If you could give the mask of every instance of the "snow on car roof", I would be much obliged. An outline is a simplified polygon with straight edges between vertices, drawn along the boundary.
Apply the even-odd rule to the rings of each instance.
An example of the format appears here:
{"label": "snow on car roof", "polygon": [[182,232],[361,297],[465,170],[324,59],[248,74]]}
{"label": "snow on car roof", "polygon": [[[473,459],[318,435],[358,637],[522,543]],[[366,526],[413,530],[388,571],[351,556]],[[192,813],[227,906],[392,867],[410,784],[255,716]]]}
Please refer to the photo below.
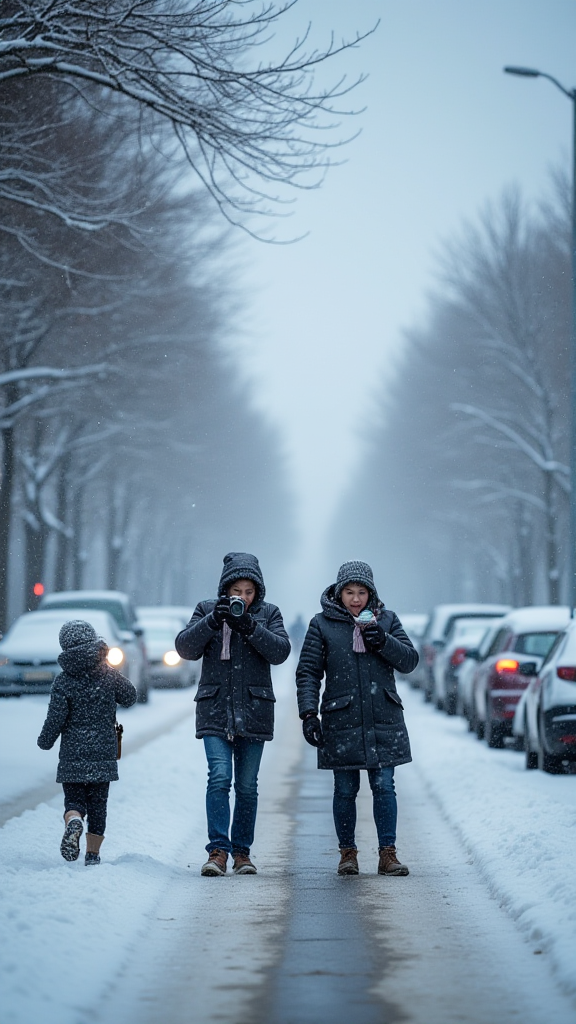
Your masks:
{"label": "snow on car roof", "polygon": [[46,604],[52,600],[59,600],[63,599],[68,600],[76,599],[80,600],[93,599],[104,599],[111,600],[116,599],[125,602],[130,602],[130,597],[126,593],[114,590],[72,590],[55,592],[45,595],[42,600],[42,605]]}
{"label": "snow on car roof", "polygon": [[479,603],[460,603],[456,604],[444,604],[435,606],[431,614],[426,630],[426,637],[434,639],[442,639],[445,634],[445,628],[451,618],[458,616],[471,616],[476,615],[488,617],[492,615],[504,615],[511,611],[510,605]]}
{"label": "snow on car roof", "polygon": [[550,629],[563,629],[568,625],[570,618],[570,609],[566,606],[533,606],[513,610],[506,615],[501,622],[502,627],[509,626],[513,633],[532,631],[536,632]]}

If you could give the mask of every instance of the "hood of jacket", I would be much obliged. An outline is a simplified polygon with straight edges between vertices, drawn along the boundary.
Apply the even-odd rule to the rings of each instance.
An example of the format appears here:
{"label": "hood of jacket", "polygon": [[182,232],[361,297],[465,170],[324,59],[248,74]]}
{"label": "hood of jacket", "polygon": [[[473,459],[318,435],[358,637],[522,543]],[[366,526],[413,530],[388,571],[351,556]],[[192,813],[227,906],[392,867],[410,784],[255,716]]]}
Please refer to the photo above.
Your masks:
{"label": "hood of jacket", "polygon": [[[353,621],[353,617],[351,614],[335,596],[335,590],[336,584],[334,583],[325,589],[321,596],[320,602],[324,615],[329,619],[347,622]],[[373,612],[374,616],[379,619],[386,607],[377,596],[370,598],[366,607]]]}
{"label": "hood of jacket", "polygon": [[69,675],[76,678],[92,674],[100,669],[102,662],[102,651],[107,653],[108,647],[104,640],[98,639],[92,642],[84,644],[62,651],[58,658],[58,662],[62,669]]}
{"label": "hood of jacket", "polygon": [[231,552],[225,556],[223,560],[224,564],[218,588],[218,596],[225,594],[228,587],[234,582],[240,579],[249,579],[255,584],[257,592],[256,598],[253,603],[254,607],[263,601],[266,593],[263,576],[256,556],[242,552]]}

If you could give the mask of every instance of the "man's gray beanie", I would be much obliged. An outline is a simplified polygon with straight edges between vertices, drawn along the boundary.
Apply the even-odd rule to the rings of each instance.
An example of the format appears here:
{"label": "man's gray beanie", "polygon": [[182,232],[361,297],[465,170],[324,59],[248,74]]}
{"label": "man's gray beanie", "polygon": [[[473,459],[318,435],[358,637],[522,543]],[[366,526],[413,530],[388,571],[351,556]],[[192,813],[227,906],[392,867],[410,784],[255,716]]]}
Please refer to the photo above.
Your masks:
{"label": "man's gray beanie", "polygon": [[342,564],[338,572],[334,593],[336,598],[339,598],[342,590],[347,584],[357,584],[366,587],[370,592],[374,599],[378,599],[378,595],[375,586],[372,569],[367,563],[360,561],[349,561]]}

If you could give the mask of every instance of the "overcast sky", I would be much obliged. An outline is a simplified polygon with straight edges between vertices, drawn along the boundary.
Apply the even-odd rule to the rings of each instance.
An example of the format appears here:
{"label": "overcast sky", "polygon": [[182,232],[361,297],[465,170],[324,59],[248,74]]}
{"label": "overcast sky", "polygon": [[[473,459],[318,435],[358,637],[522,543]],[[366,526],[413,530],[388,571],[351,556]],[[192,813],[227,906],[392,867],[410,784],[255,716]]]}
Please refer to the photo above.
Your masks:
{"label": "overcast sky", "polygon": [[[345,149],[346,165],[332,169],[321,189],[300,195],[290,227],[280,226],[279,234],[310,232],[306,240],[283,248],[247,242],[245,280],[251,295],[247,334],[242,343],[242,364],[254,378],[257,403],[281,429],[298,506],[302,542],[293,574],[307,577],[306,593],[314,594],[336,574],[322,556],[322,542],[328,522],[361,453],[361,437],[373,417],[376,382],[393,382],[392,369],[402,351],[402,331],[424,316],[426,293],[434,284],[434,252],[439,243],[511,183],[518,182],[529,196],[538,197],[546,188],[550,165],[569,161],[571,138],[571,103],[547,81],[515,78],[501,73],[504,64],[522,64],[550,72],[569,87],[576,86],[576,0],[299,0],[281,39],[287,41],[311,20],[315,44],[326,41],[332,28],[339,38],[370,27],[380,18],[378,32],[336,63],[331,74],[367,72],[369,79],[354,95],[354,104],[368,108],[356,121],[363,134]],[[342,560],[362,556],[362,503],[358,500],[359,550],[342,552]]]}

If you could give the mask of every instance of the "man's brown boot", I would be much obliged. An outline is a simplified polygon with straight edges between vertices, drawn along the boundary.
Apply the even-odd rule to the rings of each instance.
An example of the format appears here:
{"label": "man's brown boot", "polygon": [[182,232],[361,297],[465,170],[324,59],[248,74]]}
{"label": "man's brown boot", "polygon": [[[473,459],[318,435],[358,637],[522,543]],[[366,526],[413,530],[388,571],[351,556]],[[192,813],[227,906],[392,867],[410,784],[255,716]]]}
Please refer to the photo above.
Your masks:
{"label": "man's brown boot", "polygon": [[256,874],[257,870],[255,866],[251,861],[249,855],[240,852],[233,855],[233,872],[236,874]]}
{"label": "man's brown boot", "polygon": [[214,849],[209,853],[209,857],[205,864],[201,867],[201,875],[206,876],[221,876],[225,874],[227,869],[227,862],[228,856],[227,852],[220,849]]}
{"label": "man's brown boot", "polygon": [[396,855],[396,846],[388,846],[379,849],[379,854],[378,873],[384,875],[405,876],[409,874],[409,870],[407,866],[399,862]]}
{"label": "man's brown boot", "polygon": [[338,875],[355,875],[359,874],[359,869],[357,857],[357,848],[340,848],[341,856],[337,871]]}

